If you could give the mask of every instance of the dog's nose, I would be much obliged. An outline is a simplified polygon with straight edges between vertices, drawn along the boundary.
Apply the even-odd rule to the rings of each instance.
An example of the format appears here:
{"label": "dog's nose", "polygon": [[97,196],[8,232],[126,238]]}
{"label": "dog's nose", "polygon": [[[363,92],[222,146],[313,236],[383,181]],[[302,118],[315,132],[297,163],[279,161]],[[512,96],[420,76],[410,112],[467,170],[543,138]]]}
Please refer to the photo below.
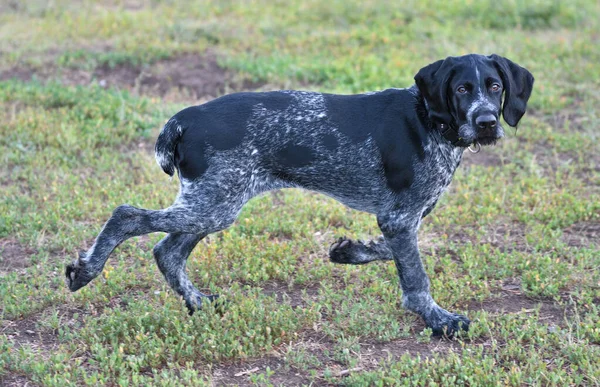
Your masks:
{"label": "dog's nose", "polygon": [[476,125],[481,129],[491,129],[495,127],[497,123],[497,120],[495,116],[491,114],[485,114],[476,118]]}

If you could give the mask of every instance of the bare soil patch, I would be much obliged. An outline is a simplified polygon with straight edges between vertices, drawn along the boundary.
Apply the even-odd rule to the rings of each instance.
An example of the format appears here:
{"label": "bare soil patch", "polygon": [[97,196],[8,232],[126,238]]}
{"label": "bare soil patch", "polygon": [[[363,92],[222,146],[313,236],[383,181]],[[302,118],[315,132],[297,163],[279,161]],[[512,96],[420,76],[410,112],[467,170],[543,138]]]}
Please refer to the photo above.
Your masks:
{"label": "bare soil patch", "polygon": [[507,314],[534,313],[539,307],[539,321],[548,324],[563,325],[565,318],[565,310],[561,307],[547,300],[532,299],[521,293],[520,288],[520,281],[514,279],[506,281],[503,286],[503,292],[480,302],[474,302],[469,304],[468,308],[472,310],[483,310],[495,314]]}
{"label": "bare soil patch", "polygon": [[9,387],[20,387],[24,386],[31,385],[29,379],[24,376],[10,373],[6,374],[8,375],[0,375],[0,386]]}
{"label": "bare soil patch", "polygon": [[564,242],[570,246],[579,248],[582,247],[591,247],[600,245],[600,222],[578,222],[563,230],[563,234],[562,238]]}
{"label": "bare soil patch", "polygon": [[461,164],[468,167],[472,166],[493,167],[498,167],[507,163],[498,155],[483,147],[482,147],[481,151],[475,154],[467,150],[464,152]]}
{"label": "bare soil patch", "polygon": [[[343,378],[355,372],[362,372],[380,368],[385,361],[398,361],[403,355],[416,356],[423,358],[429,358],[436,354],[446,354],[452,351],[461,352],[461,346],[459,341],[435,338],[428,343],[419,343],[413,337],[406,339],[399,339],[384,343],[374,342],[361,342],[359,352],[353,354],[358,360],[357,366],[351,368],[344,364],[332,358],[335,348],[335,342],[325,335],[308,329],[301,336],[300,340],[283,346],[268,356],[239,362],[223,363],[213,370],[212,375],[217,386],[237,385],[242,386],[251,386],[251,375],[264,373],[268,367],[273,373],[269,380],[275,385],[311,385],[311,372],[317,372],[317,378],[312,385],[329,385],[325,377],[325,370],[327,370],[342,383]],[[308,369],[297,368],[295,364],[286,359],[287,353],[301,351],[317,358],[320,364],[316,366],[305,364]]]}
{"label": "bare soil patch", "polygon": [[34,350],[47,352],[52,350],[58,343],[57,337],[53,334],[44,329],[40,329],[37,324],[40,315],[35,315],[37,316],[14,321],[5,321],[2,325],[2,333],[19,345],[26,345]]}
{"label": "bare soil patch", "polygon": [[[457,243],[466,243],[470,241],[473,244],[488,244],[498,249],[502,252],[518,251],[527,252],[533,251],[532,246],[526,241],[527,230],[526,225],[517,221],[513,221],[500,218],[492,224],[485,225],[485,232],[482,236],[470,235],[463,231],[451,231],[447,233],[447,240]],[[423,246],[422,250],[426,253],[428,249],[434,248],[439,251],[447,252],[454,259],[458,262],[461,262],[454,251],[447,247],[446,239],[441,236],[439,231],[432,230],[426,233],[419,234],[419,240],[420,246]]]}
{"label": "bare soil patch", "polygon": [[217,386],[256,386],[251,381],[251,376],[266,372],[267,368],[275,373],[269,379],[273,385],[282,385],[291,386],[310,385],[310,380],[305,375],[290,368],[286,368],[284,360],[275,356],[269,356],[265,357],[236,363],[224,363],[212,370],[213,383]]}
{"label": "bare soil patch", "polygon": [[59,344],[58,332],[49,327],[44,326],[43,321],[47,320],[49,311],[55,312],[59,320],[62,327],[69,327],[69,329],[75,329],[83,325],[84,316],[91,313],[87,311],[68,304],[62,305],[55,305],[19,320],[6,320],[0,321],[0,334],[6,335],[16,343],[21,345],[25,345],[42,351],[49,352]]}
{"label": "bare soil patch", "polygon": [[128,88],[139,94],[158,95],[163,97],[174,89],[197,99],[204,97],[216,97],[226,92],[228,88],[235,89],[245,89],[251,85],[236,82],[233,75],[219,66],[215,57],[209,54],[204,56],[192,54],[186,54],[181,56],[158,62],[147,68],[142,68],[126,64],[118,65],[112,68],[106,65],[99,67],[91,74],[91,78],[104,87]]}
{"label": "bare soil patch", "polygon": [[0,81],[8,80],[13,79],[17,79],[23,81],[31,81],[36,73],[37,72],[30,67],[26,66],[16,66],[7,70],[0,72]]}
{"label": "bare soil patch", "polygon": [[483,241],[489,243],[493,246],[498,248],[502,251],[512,251],[514,250],[528,252],[532,251],[531,246],[527,243],[526,236],[527,233],[526,226],[522,223],[514,221],[508,221],[505,223],[498,223],[489,227],[489,232],[487,232]]}
{"label": "bare soil patch", "polygon": [[[83,318],[87,311],[66,305],[60,305],[51,307],[27,317],[19,320],[0,320],[0,335],[4,335],[17,346],[15,348],[26,347],[35,352],[41,357],[45,359],[49,358],[59,347],[59,342],[58,331],[40,324],[48,310],[56,311],[62,327],[68,327],[70,330],[77,329],[83,325]],[[7,375],[0,375],[0,386],[23,386],[32,385],[30,380],[25,376],[9,372]]]}
{"label": "bare soil patch", "polygon": [[578,99],[568,108],[561,109],[556,113],[552,115],[545,115],[535,111],[531,113],[550,125],[555,130],[563,132],[572,131],[584,131],[589,124],[590,118],[583,115],[577,111],[581,107],[582,100]]}
{"label": "bare soil patch", "polygon": [[245,386],[253,386],[251,379],[252,375],[264,373],[268,367],[273,373],[269,380],[275,385],[295,386],[312,384],[309,371],[297,368],[286,359],[286,354],[289,350],[296,351],[301,350],[316,357],[320,364],[308,367],[321,373],[327,367],[332,365],[332,360],[325,355],[326,350],[332,351],[334,343],[326,335],[310,330],[300,333],[298,342],[284,344],[264,357],[228,363],[222,363],[212,371],[213,381],[219,386],[228,386],[232,385]]}
{"label": "bare soil patch", "polygon": [[15,240],[8,238],[2,238],[0,241],[0,272],[12,270],[23,269],[30,266],[29,256],[35,253],[35,250],[24,246]]}
{"label": "bare soil patch", "polygon": [[573,152],[559,152],[547,141],[533,142],[531,151],[535,155],[538,165],[551,172],[568,165],[575,164],[578,162],[578,156]]}
{"label": "bare soil patch", "polygon": [[44,81],[55,80],[67,85],[76,85],[85,86],[96,84],[106,88],[126,89],[135,94],[161,97],[174,100],[204,100],[214,98],[228,92],[257,89],[260,84],[241,79],[238,75],[219,66],[216,55],[210,52],[202,54],[187,53],[147,65],[135,65],[131,63],[124,63],[111,66],[107,64],[103,64],[92,70],[77,68],[59,68],[51,62],[39,68],[27,66],[15,66],[0,73],[0,80],[16,79],[24,81],[30,81],[34,78]]}

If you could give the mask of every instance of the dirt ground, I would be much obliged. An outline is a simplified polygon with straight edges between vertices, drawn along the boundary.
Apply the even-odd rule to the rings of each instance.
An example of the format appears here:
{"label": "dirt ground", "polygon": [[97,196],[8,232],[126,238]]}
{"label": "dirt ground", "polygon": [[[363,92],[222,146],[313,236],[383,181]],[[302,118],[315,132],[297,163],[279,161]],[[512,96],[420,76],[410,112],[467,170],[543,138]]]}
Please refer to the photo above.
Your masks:
{"label": "dirt ground", "polygon": [[[78,68],[56,68],[49,65],[40,67],[16,66],[0,72],[0,80],[15,78],[25,81],[36,79],[41,81],[54,80],[69,85],[85,86],[95,84],[105,88],[126,89],[135,94],[181,102],[194,102],[205,101],[230,91],[255,90],[264,85],[246,81],[220,67],[216,56],[210,53],[202,55],[186,54],[144,66],[122,64],[111,67],[106,64],[90,70]],[[322,361],[340,377],[359,371],[375,369],[388,358],[396,359],[407,353],[413,356],[427,357],[434,353],[461,352],[461,347],[456,342],[440,339],[434,339],[426,343],[417,343],[412,340],[401,339],[385,343],[369,342],[361,343],[360,364],[352,369],[346,369],[335,363],[328,364],[323,355],[324,351],[333,351],[334,343],[324,335],[315,331],[306,330],[296,345]],[[285,366],[285,352],[281,349],[259,359],[252,359],[241,362],[222,363],[211,370],[213,377],[217,383],[227,385],[232,384],[249,385],[248,376],[258,372],[263,372],[268,368],[276,372],[271,379],[274,384],[297,385],[311,382],[304,371]],[[504,282],[502,289],[491,298],[468,306],[472,310],[483,310],[497,314],[532,314],[539,308],[539,318],[551,327],[564,325],[565,310],[549,302],[527,298],[521,290],[520,279]],[[3,333],[16,340],[39,350],[50,351],[58,344],[56,335],[40,330],[35,321],[39,316],[35,315],[20,321],[4,322]],[[20,244],[13,238],[0,239],[0,273],[24,269],[31,264],[29,258],[35,251]],[[563,238],[569,246],[578,247],[588,246],[600,240],[600,225],[596,223],[577,223],[565,230]],[[294,308],[303,305],[302,290],[306,291],[310,297],[318,291],[314,288],[289,290],[286,284],[273,282],[263,288],[266,295],[275,295],[280,303],[285,293]],[[500,167],[507,162],[494,153],[483,152],[477,155],[465,154],[465,167],[476,164],[488,167]],[[522,242],[524,230],[508,225],[507,229],[497,230],[497,235]],[[24,377],[9,374],[0,380],[1,384],[7,386],[22,386],[28,382]],[[63,308],[58,311],[64,320],[73,325],[72,315],[83,312]],[[419,332],[425,327],[420,320],[416,320],[411,332]],[[517,243],[514,248],[527,250],[527,246]]]}
{"label": "dirt ground", "polygon": [[137,95],[143,95],[151,97],[160,97],[165,100],[181,102],[186,101],[206,101],[232,91],[252,90],[259,88],[262,84],[240,79],[237,75],[222,68],[218,63],[217,58],[214,54],[208,52],[202,55],[194,54],[184,54],[155,62],[149,65],[136,65],[129,63],[117,64],[113,66],[103,64],[91,70],[76,67],[66,68],[57,67],[52,63],[51,58],[56,55],[48,55],[49,60],[46,64],[34,67],[26,65],[20,65],[0,71],[0,80],[17,79],[24,81],[30,81],[34,79],[42,81],[54,80],[67,85],[87,86],[94,84],[104,88],[126,89]]}

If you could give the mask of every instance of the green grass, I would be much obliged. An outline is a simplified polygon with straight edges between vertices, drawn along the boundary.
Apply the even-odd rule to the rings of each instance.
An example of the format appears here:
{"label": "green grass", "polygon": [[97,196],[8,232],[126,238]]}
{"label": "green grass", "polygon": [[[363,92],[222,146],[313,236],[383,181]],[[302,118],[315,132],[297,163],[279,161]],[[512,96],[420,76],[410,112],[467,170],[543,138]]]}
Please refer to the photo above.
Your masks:
{"label": "green grass", "polygon": [[[600,137],[599,5],[593,1],[509,1],[502,4],[490,1],[385,2],[309,1],[298,2],[162,1],[73,1],[0,3],[0,200],[0,384],[57,386],[104,385],[365,385],[600,385]],[[350,210],[323,196],[293,189],[251,200],[232,228],[207,238],[193,251],[187,266],[193,282],[208,292],[219,293],[230,302],[224,311],[207,310],[190,317],[157,270],[150,250],[162,235],[132,239],[115,250],[101,277],[77,293],[69,293],[63,281],[63,266],[90,245],[114,207],[124,203],[147,208],[166,208],[177,194],[177,180],[170,180],[154,162],[151,147],[162,123],[180,108],[196,102],[185,90],[172,92],[167,99],[127,87],[104,88],[76,77],[99,68],[145,70],[192,52],[213,59],[238,78],[271,88],[296,88],[345,93],[409,86],[419,68],[442,57],[472,52],[501,54],[530,69],[537,79],[529,110],[519,126],[501,144],[466,158],[436,210],[424,221],[419,234],[422,255],[437,303],[473,319],[472,331],[453,341],[433,339],[418,318],[400,308],[397,273],[392,262],[355,267],[334,266],[327,261],[327,247],[339,236],[366,239],[378,236],[375,217]],[[24,69],[34,75],[31,81],[6,78]]]}

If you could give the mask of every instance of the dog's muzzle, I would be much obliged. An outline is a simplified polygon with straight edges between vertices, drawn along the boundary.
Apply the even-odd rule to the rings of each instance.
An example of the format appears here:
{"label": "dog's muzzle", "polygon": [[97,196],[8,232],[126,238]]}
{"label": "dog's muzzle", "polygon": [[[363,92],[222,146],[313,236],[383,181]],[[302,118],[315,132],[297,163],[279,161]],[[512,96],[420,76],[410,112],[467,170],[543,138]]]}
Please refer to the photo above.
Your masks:
{"label": "dog's muzzle", "polygon": [[499,123],[498,117],[494,114],[489,112],[484,112],[476,116],[474,124],[474,128],[476,132],[474,142],[483,145],[487,145],[495,143],[496,141],[504,136],[503,130]]}

